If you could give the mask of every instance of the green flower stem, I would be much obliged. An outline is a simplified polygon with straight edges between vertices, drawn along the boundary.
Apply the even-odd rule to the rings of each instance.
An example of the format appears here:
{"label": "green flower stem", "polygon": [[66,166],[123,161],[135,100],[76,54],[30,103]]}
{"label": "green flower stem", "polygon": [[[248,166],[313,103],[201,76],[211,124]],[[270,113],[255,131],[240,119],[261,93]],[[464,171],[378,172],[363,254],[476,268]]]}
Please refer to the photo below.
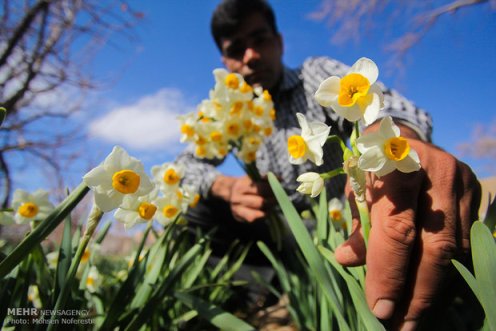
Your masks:
{"label": "green flower stem", "polygon": [[340,167],[326,173],[320,174],[320,177],[324,179],[324,180],[333,178],[334,177],[339,175],[346,174],[343,168],[341,167]]}
{"label": "green flower stem", "polygon": [[357,148],[356,144],[356,140],[360,137],[360,133],[358,121],[357,120],[354,124],[354,128],[351,135],[350,142],[352,147],[353,155],[358,156],[360,156],[360,153]]}
{"label": "green flower stem", "polygon": [[[87,246],[90,240],[104,213],[94,204],[87,221],[87,225],[74,257],[71,262],[65,284],[64,284],[62,289],[57,299],[54,309],[55,311],[59,310],[63,308],[69,296],[71,290],[72,284],[82,257]],[[54,321],[59,317],[54,313],[51,317],[49,325],[48,330],[55,330],[57,325]]]}
{"label": "green flower stem", "polygon": [[349,150],[345,143],[344,142],[339,136],[335,135],[331,135],[327,138],[326,142],[335,142],[339,143],[340,146],[343,152],[344,154],[346,150]]}
{"label": "green flower stem", "polygon": [[370,229],[370,216],[368,206],[366,201],[365,200],[361,201],[362,200],[355,199],[358,209],[360,217],[360,220],[363,232],[364,239],[366,247],[368,246],[368,241]]}

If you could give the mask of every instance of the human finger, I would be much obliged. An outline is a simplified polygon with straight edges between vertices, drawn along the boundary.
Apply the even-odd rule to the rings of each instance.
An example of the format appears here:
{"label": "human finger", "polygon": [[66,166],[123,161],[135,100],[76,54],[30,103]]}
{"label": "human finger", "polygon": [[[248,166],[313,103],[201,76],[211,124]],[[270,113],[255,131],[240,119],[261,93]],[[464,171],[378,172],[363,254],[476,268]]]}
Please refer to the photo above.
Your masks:
{"label": "human finger", "polygon": [[349,185],[347,185],[346,194],[350,207],[352,219],[352,226],[351,233],[347,240],[335,249],[335,255],[337,262],[344,266],[351,267],[365,264],[366,249],[362,233],[361,232],[361,225],[359,219],[359,214],[355,200],[355,196]]}
{"label": "human finger", "polygon": [[240,206],[233,207],[231,208],[234,218],[238,221],[251,223],[257,220],[264,218],[266,215],[264,211],[262,210],[249,208],[245,206],[240,205]]}
{"label": "human finger", "polygon": [[422,181],[423,171],[406,174],[395,171],[379,179],[374,180],[370,194],[372,203],[370,208],[371,228],[368,241],[367,256],[366,295],[369,306],[377,317],[381,319],[390,319],[403,293],[406,282],[410,258],[416,235],[415,217],[417,208],[417,201]]}

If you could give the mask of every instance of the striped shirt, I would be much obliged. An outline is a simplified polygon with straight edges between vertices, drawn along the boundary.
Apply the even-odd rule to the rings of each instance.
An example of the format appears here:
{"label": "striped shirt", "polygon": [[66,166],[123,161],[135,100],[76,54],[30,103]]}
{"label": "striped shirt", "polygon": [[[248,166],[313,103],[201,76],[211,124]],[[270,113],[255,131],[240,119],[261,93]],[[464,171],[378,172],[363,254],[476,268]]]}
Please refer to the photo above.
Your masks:
{"label": "striped shirt", "polygon": [[[290,136],[301,133],[296,115],[297,111],[306,115],[308,121],[322,121],[331,126],[331,133],[339,136],[344,140],[348,139],[352,130],[352,124],[336,114],[330,109],[321,107],[315,99],[314,95],[322,81],[330,76],[345,76],[349,67],[333,59],[325,57],[308,58],[300,68],[294,69],[284,68],[282,80],[278,87],[271,92],[276,112],[273,135],[265,139],[264,143],[258,151],[256,165],[262,175],[272,171],[277,177],[299,210],[306,206],[306,197],[296,191],[297,184],[296,179],[302,173],[311,171],[323,173],[342,166],[342,151],[338,144],[325,143],[324,148],[323,165],[317,166],[309,161],[301,165],[294,165],[289,163],[287,148],[287,141]],[[385,107],[380,114],[380,118],[390,114],[397,123],[401,123],[414,129],[423,140],[431,141],[432,121],[430,116],[411,102],[392,89],[388,89],[379,83],[383,90]],[[186,172],[184,181],[199,187],[201,195],[206,197],[215,178],[221,173],[215,168],[224,161],[220,159],[211,160],[199,159],[194,156],[192,146],[188,146],[183,153],[179,155],[176,161],[185,165]],[[329,198],[341,196],[344,191],[346,176],[339,176],[325,182]]]}

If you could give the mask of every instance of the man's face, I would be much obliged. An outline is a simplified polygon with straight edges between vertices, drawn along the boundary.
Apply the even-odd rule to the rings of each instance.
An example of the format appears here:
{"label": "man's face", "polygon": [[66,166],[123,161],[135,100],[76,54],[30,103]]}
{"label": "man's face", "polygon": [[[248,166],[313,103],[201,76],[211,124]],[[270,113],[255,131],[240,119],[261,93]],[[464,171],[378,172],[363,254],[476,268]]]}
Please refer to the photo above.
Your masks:
{"label": "man's face", "polygon": [[274,33],[270,26],[262,15],[258,13],[254,13],[246,18],[241,24],[237,32],[228,38],[222,38],[221,42],[222,60],[224,64],[229,71],[241,74],[250,85],[255,86],[261,86],[265,89],[272,89],[278,82],[282,74],[282,53],[283,51],[282,38],[279,34]]}

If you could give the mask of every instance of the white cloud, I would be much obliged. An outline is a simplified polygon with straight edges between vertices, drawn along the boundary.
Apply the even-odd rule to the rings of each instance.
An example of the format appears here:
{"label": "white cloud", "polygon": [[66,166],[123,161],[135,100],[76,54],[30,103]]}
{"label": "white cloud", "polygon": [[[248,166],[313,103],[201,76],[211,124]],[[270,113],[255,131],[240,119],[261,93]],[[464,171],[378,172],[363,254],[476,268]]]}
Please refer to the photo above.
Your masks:
{"label": "white cloud", "polygon": [[194,110],[194,105],[188,105],[182,93],[178,89],[163,88],[154,94],[145,96],[141,98],[135,103],[130,105],[117,107],[113,109],[105,115],[92,121],[89,125],[89,135],[113,144],[117,144],[139,150],[159,150],[170,151],[170,148],[176,149],[179,142],[179,123],[176,116]]}

